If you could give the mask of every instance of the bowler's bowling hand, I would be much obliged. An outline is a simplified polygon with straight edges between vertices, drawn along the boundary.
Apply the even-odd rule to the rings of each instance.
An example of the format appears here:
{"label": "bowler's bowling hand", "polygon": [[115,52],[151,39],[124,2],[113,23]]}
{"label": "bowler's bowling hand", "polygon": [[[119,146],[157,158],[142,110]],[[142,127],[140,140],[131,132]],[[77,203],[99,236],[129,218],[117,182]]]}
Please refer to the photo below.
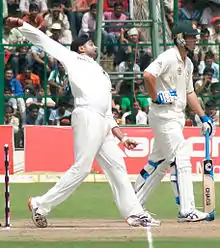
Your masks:
{"label": "bowler's bowling hand", "polygon": [[131,150],[135,148],[138,144],[134,139],[129,138],[125,136],[124,136],[121,141],[122,141],[123,145],[128,149]]}
{"label": "bowler's bowling hand", "polygon": [[20,18],[8,17],[6,21],[6,26],[7,24],[10,28],[14,28],[21,27],[22,26],[24,21],[21,19]]}

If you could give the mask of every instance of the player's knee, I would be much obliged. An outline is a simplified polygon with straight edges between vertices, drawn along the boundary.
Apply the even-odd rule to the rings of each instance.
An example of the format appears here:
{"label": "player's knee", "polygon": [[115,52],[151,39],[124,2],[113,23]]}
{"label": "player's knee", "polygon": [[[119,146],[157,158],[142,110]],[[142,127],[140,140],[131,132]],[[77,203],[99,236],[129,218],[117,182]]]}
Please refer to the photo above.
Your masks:
{"label": "player's knee", "polygon": [[189,167],[191,167],[190,161],[190,157],[191,151],[189,144],[185,141],[181,144],[180,144],[176,152],[176,154],[175,161],[178,169]]}
{"label": "player's knee", "polygon": [[91,172],[91,166],[86,166],[82,164],[76,162],[70,169],[70,170],[73,174],[77,174],[85,177]]}

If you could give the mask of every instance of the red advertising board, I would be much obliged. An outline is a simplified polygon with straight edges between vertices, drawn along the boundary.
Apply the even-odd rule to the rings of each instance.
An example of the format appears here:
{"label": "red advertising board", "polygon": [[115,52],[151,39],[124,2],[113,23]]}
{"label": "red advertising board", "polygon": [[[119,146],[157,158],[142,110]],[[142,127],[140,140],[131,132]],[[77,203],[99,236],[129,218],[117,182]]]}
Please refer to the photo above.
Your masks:
{"label": "red advertising board", "polygon": [[12,126],[0,126],[0,175],[4,174],[5,170],[4,161],[5,154],[4,156],[4,145],[7,144],[8,144],[9,148],[9,168],[10,174],[13,174],[14,171],[13,166],[13,131]]}
{"label": "red advertising board", "polygon": [[[32,126],[25,126],[25,172],[64,172],[74,163],[73,148],[73,139],[71,127]],[[127,169],[129,174],[138,174],[139,172],[147,162],[147,158],[152,148],[153,140],[153,134],[150,128],[136,128],[123,128],[123,131],[130,137],[134,138],[139,144],[137,148],[131,151],[127,150],[120,144],[119,144],[126,163]],[[195,127],[189,127],[184,129],[184,136],[188,141],[192,152],[191,154],[192,170],[194,174],[201,174],[201,164],[204,157],[204,137],[200,135],[200,129]],[[220,128],[217,128],[216,136],[212,138],[210,149],[214,165],[215,173],[220,173],[219,145],[220,143]],[[101,173],[103,173],[95,161],[92,167]]]}

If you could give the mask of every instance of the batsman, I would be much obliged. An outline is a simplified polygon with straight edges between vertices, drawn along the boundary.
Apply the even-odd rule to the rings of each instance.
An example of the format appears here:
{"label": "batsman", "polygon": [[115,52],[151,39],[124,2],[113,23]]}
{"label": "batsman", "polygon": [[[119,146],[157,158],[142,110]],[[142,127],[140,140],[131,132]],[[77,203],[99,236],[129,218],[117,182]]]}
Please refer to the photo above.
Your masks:
{"label": "batsman", "polygon": [[211,138],[215,132],[215,124],[212,118],[206,116],[202,108],[194,91],[192,78],[193,70],[193,65],[191,61],[187,56],[189,52],[192,52],[195,48],[198,32],[189,20],[184,22],[180,22],[173,28],[173,37],[175,46],[162,53],[145,69],[144,76],[146,89],[153,101],[149,116],[149,123],[153,131],[155,138],[152,151],[148,158],[148,163],[140,172],[135,184],[135,191],[141,203],[144,204],[147,200],[150,194],[161,181],[165,175],[167,170],[170,169],[172,187],[174,191],[176,202],[179,206],[178,222],[193,222],[207,220],[210,214],[196,210],[194,197],[190,158],[190,150],[183,136],[183,128],[185,124],[185,108],[187,103],[192,110],[200,117],[202,124],[201,132],[204,136],[207,130]]}

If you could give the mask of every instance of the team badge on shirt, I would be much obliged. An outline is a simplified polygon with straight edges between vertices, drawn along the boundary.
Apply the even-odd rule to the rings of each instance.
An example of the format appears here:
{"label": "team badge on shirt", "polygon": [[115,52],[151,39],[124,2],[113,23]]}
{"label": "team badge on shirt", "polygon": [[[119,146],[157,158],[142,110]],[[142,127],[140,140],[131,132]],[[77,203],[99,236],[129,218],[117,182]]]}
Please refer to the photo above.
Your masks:
{"label": "team badge on shirt", "polygon": [[182,74],[182,70],[181,67],[178,67],[177,70],[178,75],[181,75]]}

